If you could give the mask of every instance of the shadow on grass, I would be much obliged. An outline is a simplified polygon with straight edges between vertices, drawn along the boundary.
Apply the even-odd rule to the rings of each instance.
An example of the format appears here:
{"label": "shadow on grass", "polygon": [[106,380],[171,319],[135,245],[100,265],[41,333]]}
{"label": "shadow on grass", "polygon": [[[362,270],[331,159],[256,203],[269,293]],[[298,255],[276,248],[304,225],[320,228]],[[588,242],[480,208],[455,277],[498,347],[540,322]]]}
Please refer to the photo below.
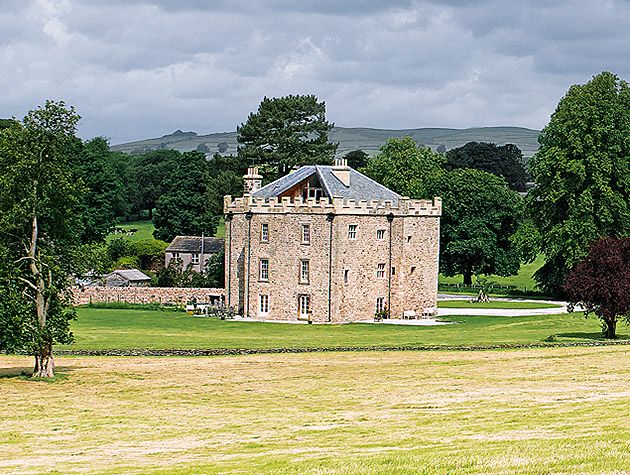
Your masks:
{"label": "shadow on grass", "polygon": [[618,334],[614,340],[611,340],[604,338],[601,332],[574,332],[570,333],[558,333],[557,336],[559,337],[568,338],[583,339],[604,341],[608,341],[623,340],[630,339],[630,335]]}
{"label": "shadow on grass", "polygon": [[73,367],[59,366],[55,368],[55,376],[52,378],[34,378],[31,376],[34,368],[30,367],[0,368],[0,380],[7,379],[20,379],[25,381],[53,383],[68,379],[69,373],[76,369]]}

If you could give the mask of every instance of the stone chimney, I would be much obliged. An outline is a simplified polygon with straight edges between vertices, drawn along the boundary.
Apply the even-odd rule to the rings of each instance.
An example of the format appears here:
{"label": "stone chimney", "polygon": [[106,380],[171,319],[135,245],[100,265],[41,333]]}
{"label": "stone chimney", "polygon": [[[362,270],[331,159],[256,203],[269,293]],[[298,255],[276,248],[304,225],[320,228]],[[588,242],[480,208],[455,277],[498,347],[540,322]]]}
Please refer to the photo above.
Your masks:
{"label": "stone chimney", "polygon": [[347,159],[343,158],[335,158],[335,162],[332,168],[332,172],[334,176],[342,182],[346,187],[350,187],[350,168],[347,164]]}
{"label": "stone chimney", "polygon": [[261,188],[262,184],[262,176],[258,172],[258,167],[249,167],[246,175],[243,176],[244,182],[244,194],[250,194]]}

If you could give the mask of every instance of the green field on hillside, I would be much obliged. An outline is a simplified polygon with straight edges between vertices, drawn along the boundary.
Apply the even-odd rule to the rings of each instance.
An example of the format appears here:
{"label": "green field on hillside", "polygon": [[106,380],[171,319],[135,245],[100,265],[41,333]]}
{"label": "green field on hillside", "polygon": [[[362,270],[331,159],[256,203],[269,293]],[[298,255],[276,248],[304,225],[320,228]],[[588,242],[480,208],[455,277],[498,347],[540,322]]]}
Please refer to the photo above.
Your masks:
{"label": "green field on hillside", "polygon": [[121,237],[133,241],[145,240],[149,239],[150,240],[154,239],[153,232],[155,228],[151,220],[139,220],[135,221],[121,222],[116,224],[116,227],[125,230],[125,233],[113,233],[107,236],[107,240],[109,241],[117,237]]}
{"label": "green field on hillside", "polygon": [[[122,237],[129,240],[134,241],[149,239],[154,239],[153,232],[156,229],[151,220],[136,220],[138,221],[133,221],[117,223],[116,227],[124,229],[126,232],[117,234],[113,233],[107,236],[107,242],[117,237]],[[217,228],[216,237],[225,237],[225,226],[223,218],[221,218],[218,224]],[[131,233],[132,230],[137,230],[132,234],[127,236],[127,232]]]}
{"label": "green field on hillside", "polygon": [[[78,309],[78,318],[71,327],[76,339],[76,344],[60,347],[65,349],[168,348],[257,348],[417,345],[488,345],[506,343],[522,343],[541,342],[552,334],[557,336],[557,341],[583,341],[601,338],[600,324],[597,319],[585,319],[579,314],[519,317],[454,316],[439,318],[452,324],[433,326],[409,326],[365,323],[318,325],[233,321],[189,316],[183,312],[165,311],[103,309],[82,307]],[[630,337],[628,326],[620,324],[618,330],[621,339]]]}
{"label": "green field on hillside", "polygon": [[625,346],[591,348],[552,348],[503,351],[377,352],[281,354],[196,358],[57,357],[58,381],[50,383],[27,380],[19,374],[32,368],[32,358],[0,356],[0,399],[3,405],[0,439],[0,469],[1,473],[110,474],[328,474],[332,475],[375,474],[624,474],[630,466],[630,426],[626,417],[630,412],[630,354]]}

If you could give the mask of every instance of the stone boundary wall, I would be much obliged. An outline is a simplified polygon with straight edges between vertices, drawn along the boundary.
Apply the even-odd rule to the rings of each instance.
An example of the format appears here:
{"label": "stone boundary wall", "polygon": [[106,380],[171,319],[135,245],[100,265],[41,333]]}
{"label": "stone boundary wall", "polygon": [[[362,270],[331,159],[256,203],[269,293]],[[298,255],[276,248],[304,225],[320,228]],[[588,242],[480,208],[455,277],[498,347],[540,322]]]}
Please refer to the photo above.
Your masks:
{"label": "stone boundary wall", "polygon": [[397,206],[390,200],[381,201],[377,200],[362,200],[358,201],[336,197],[331,200],[322,197],[319,201],[314,198],[305,199],[301,198],[293,200],[289,197],[278,198],[274,197],[267,198],[248,195],[238,198],[233,198],[228,194],[224,199],[224,212],[243,213],[249,211],[257,213],[320,213],[324,214],[332,212],[336,214],[385,214],[392,212],[396,214],[430,216],[441,216],[442,210],[442,198],[436,197],[432,200],[419,200],[401,197]]}
{"label": "stone boundary wall", "polygon": [[225,299],[225,290],[222,288],[175,288],[153,287],[115,287],[92,286],[80,288],[73,286],[72,290],[75,305],[85,305],[91,303],[101,303],[120,302],[132,304],[145,304],[149,303],[168,304],[184,304],[194,298],[200,303],[209,303],[214,300]]}

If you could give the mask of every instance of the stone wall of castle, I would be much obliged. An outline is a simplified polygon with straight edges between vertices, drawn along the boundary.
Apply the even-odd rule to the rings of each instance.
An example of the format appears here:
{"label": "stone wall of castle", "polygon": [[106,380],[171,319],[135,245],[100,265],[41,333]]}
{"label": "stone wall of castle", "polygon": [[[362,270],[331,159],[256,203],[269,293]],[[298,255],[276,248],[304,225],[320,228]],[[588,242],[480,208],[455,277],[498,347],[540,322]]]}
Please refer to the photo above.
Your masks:
{"label": "stone wall of castle", "polygon": [[[436,306],[437,289],[440,201],[401,199],[396,207],[390,202],[340,200],[275,200],[247,196],[233,200],[226,196],[225,209],[228,219],[226,226],[226,285],[229,289],[228,303],[250,317],[294,321],[298,316],[300,295],[310,296],[311,320],[341,322],[373,319],[379,297],[383,300],[385,309],[391,309],[392,318],[400,318],[404,311],[412,310],[419,314],[426,308]],[[302,259],[309,261],[309,283],[300,282],[300,267]],[[269,277],[267,281],[260,280],[260,259],[267,259],[269,263]],[[304,244],[301,238],[302,224],[310,224],[311,235],[310,244]],[[268,296],[270,314],[260,315],[260,295]],[[265,223],[269,231],[269,242],[261,242],[261,227]],[[356,226],[356,238],[350,238],[350,226]],[[332,230],[332,250],[330,235]]]}

